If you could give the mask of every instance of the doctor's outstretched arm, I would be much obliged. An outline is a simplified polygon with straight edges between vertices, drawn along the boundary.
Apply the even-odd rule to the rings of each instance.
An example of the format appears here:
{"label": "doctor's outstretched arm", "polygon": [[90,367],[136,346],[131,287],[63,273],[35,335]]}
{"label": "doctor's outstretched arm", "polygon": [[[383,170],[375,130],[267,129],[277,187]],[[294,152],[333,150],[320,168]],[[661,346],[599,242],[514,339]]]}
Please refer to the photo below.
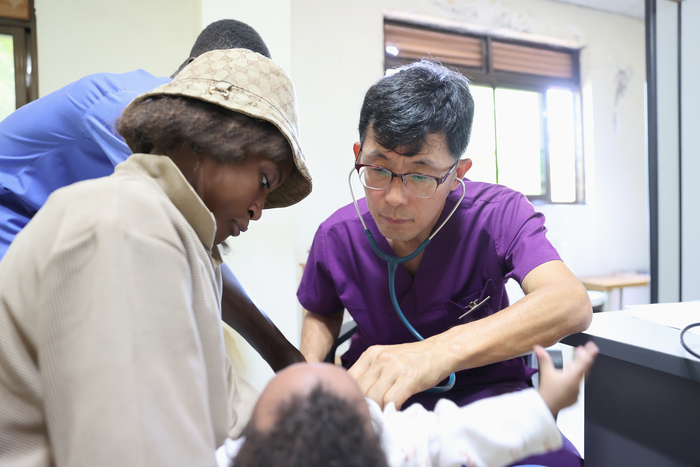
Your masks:
{"label": "doctor's outstretched arm", "polygon": [[457,326],[421,342],[371,347],[361,356],[348,372],[356,379],[367,396],[382,406],[393,401],[399,407],[411,396],[434,386],[454,372],[479,367],[513,358],[528,353],[535,345],[550,346],[566,336],[587,329],[592,319],[592,308],[585,288],[563,262],[557,260],[544,263],[528,272],[521,285],[527,296],[511,306],[480,320]]}

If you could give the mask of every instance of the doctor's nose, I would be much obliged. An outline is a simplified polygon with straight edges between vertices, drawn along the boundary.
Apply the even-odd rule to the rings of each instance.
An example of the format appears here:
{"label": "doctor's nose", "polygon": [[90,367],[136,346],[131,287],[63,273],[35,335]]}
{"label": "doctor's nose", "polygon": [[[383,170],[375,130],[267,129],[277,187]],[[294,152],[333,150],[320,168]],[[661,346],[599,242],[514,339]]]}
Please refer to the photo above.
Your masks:
{"label": "doctor's nose", "polygon": [[400,177],[395,177],[387,187],[385,190],[385,199],[390,205],[395,206],[406,204],[408,200],[409,194]]}

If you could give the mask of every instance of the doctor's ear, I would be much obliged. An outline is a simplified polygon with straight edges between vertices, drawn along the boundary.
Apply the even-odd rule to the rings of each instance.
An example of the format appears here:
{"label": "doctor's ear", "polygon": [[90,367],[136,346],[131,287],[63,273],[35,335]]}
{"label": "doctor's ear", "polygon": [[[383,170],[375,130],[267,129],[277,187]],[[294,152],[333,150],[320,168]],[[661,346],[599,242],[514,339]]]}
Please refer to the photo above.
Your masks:
{"label": "doctor's ear", "polygon": [[456,171],[459,178],[463,178],[467,172],[469,170],[470,170],[473,164],[472,160],[468,158],[464,158],[466,159],[461,159],[457,164]]}
{"label": "doctor's ear", "polygon": [[459,182],[465,175],[472,167],[472,160],[468,158],[460,160],[457,164],[455,171],[456,176],[451,188],[451,191],[455,189],[459,186]]}
{"label": "doctor's ear", "polygon": [[356,161],[359,156],[359,154],[361,147],[361,143],[358,141],[354,143],[353,148],[354,156]]}

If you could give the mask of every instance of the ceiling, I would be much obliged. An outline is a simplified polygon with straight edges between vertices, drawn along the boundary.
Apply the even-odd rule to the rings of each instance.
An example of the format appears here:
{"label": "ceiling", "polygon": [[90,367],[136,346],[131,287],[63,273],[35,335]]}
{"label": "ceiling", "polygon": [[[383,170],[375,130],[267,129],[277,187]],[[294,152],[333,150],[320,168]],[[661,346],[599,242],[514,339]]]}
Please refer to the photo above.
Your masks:
{"label": "ceiling", "polygon": [[620,14],[641,19],[644,19],[645,4],[645,0],[553,0],[559,2],[573,4],[581,6]]}

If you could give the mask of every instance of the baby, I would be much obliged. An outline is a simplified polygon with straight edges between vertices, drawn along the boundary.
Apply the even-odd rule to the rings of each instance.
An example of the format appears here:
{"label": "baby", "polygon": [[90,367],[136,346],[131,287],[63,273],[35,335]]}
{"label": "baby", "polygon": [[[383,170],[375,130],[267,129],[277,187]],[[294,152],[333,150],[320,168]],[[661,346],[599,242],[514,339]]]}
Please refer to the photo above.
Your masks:
{"label": "baby", "polygon": [[556,413],[577,401],[580,382],[591,366],[598,352],[597,346],[592,342],[576,349],[576,357],[564,370],[556,370],[547,352],[541,347],[534,348],[540,363],[540,391],[530,389],[481,400],[461,408],[447,399],[440,400],[432,412],[417,404],[398,412],[392,402],[382,410],[373,400],[364,398],[358,385],[342,368],[327,364],[297,364],[286,369],[272,379],[256,404],[252,418],[241,439],[234,441],[229,439],[217,452],[218,467],[283,466],[293,467],[334,466],[342,467],[389,466],[502,466],[530,456],[560,449],[563,439],[555,424]]}

